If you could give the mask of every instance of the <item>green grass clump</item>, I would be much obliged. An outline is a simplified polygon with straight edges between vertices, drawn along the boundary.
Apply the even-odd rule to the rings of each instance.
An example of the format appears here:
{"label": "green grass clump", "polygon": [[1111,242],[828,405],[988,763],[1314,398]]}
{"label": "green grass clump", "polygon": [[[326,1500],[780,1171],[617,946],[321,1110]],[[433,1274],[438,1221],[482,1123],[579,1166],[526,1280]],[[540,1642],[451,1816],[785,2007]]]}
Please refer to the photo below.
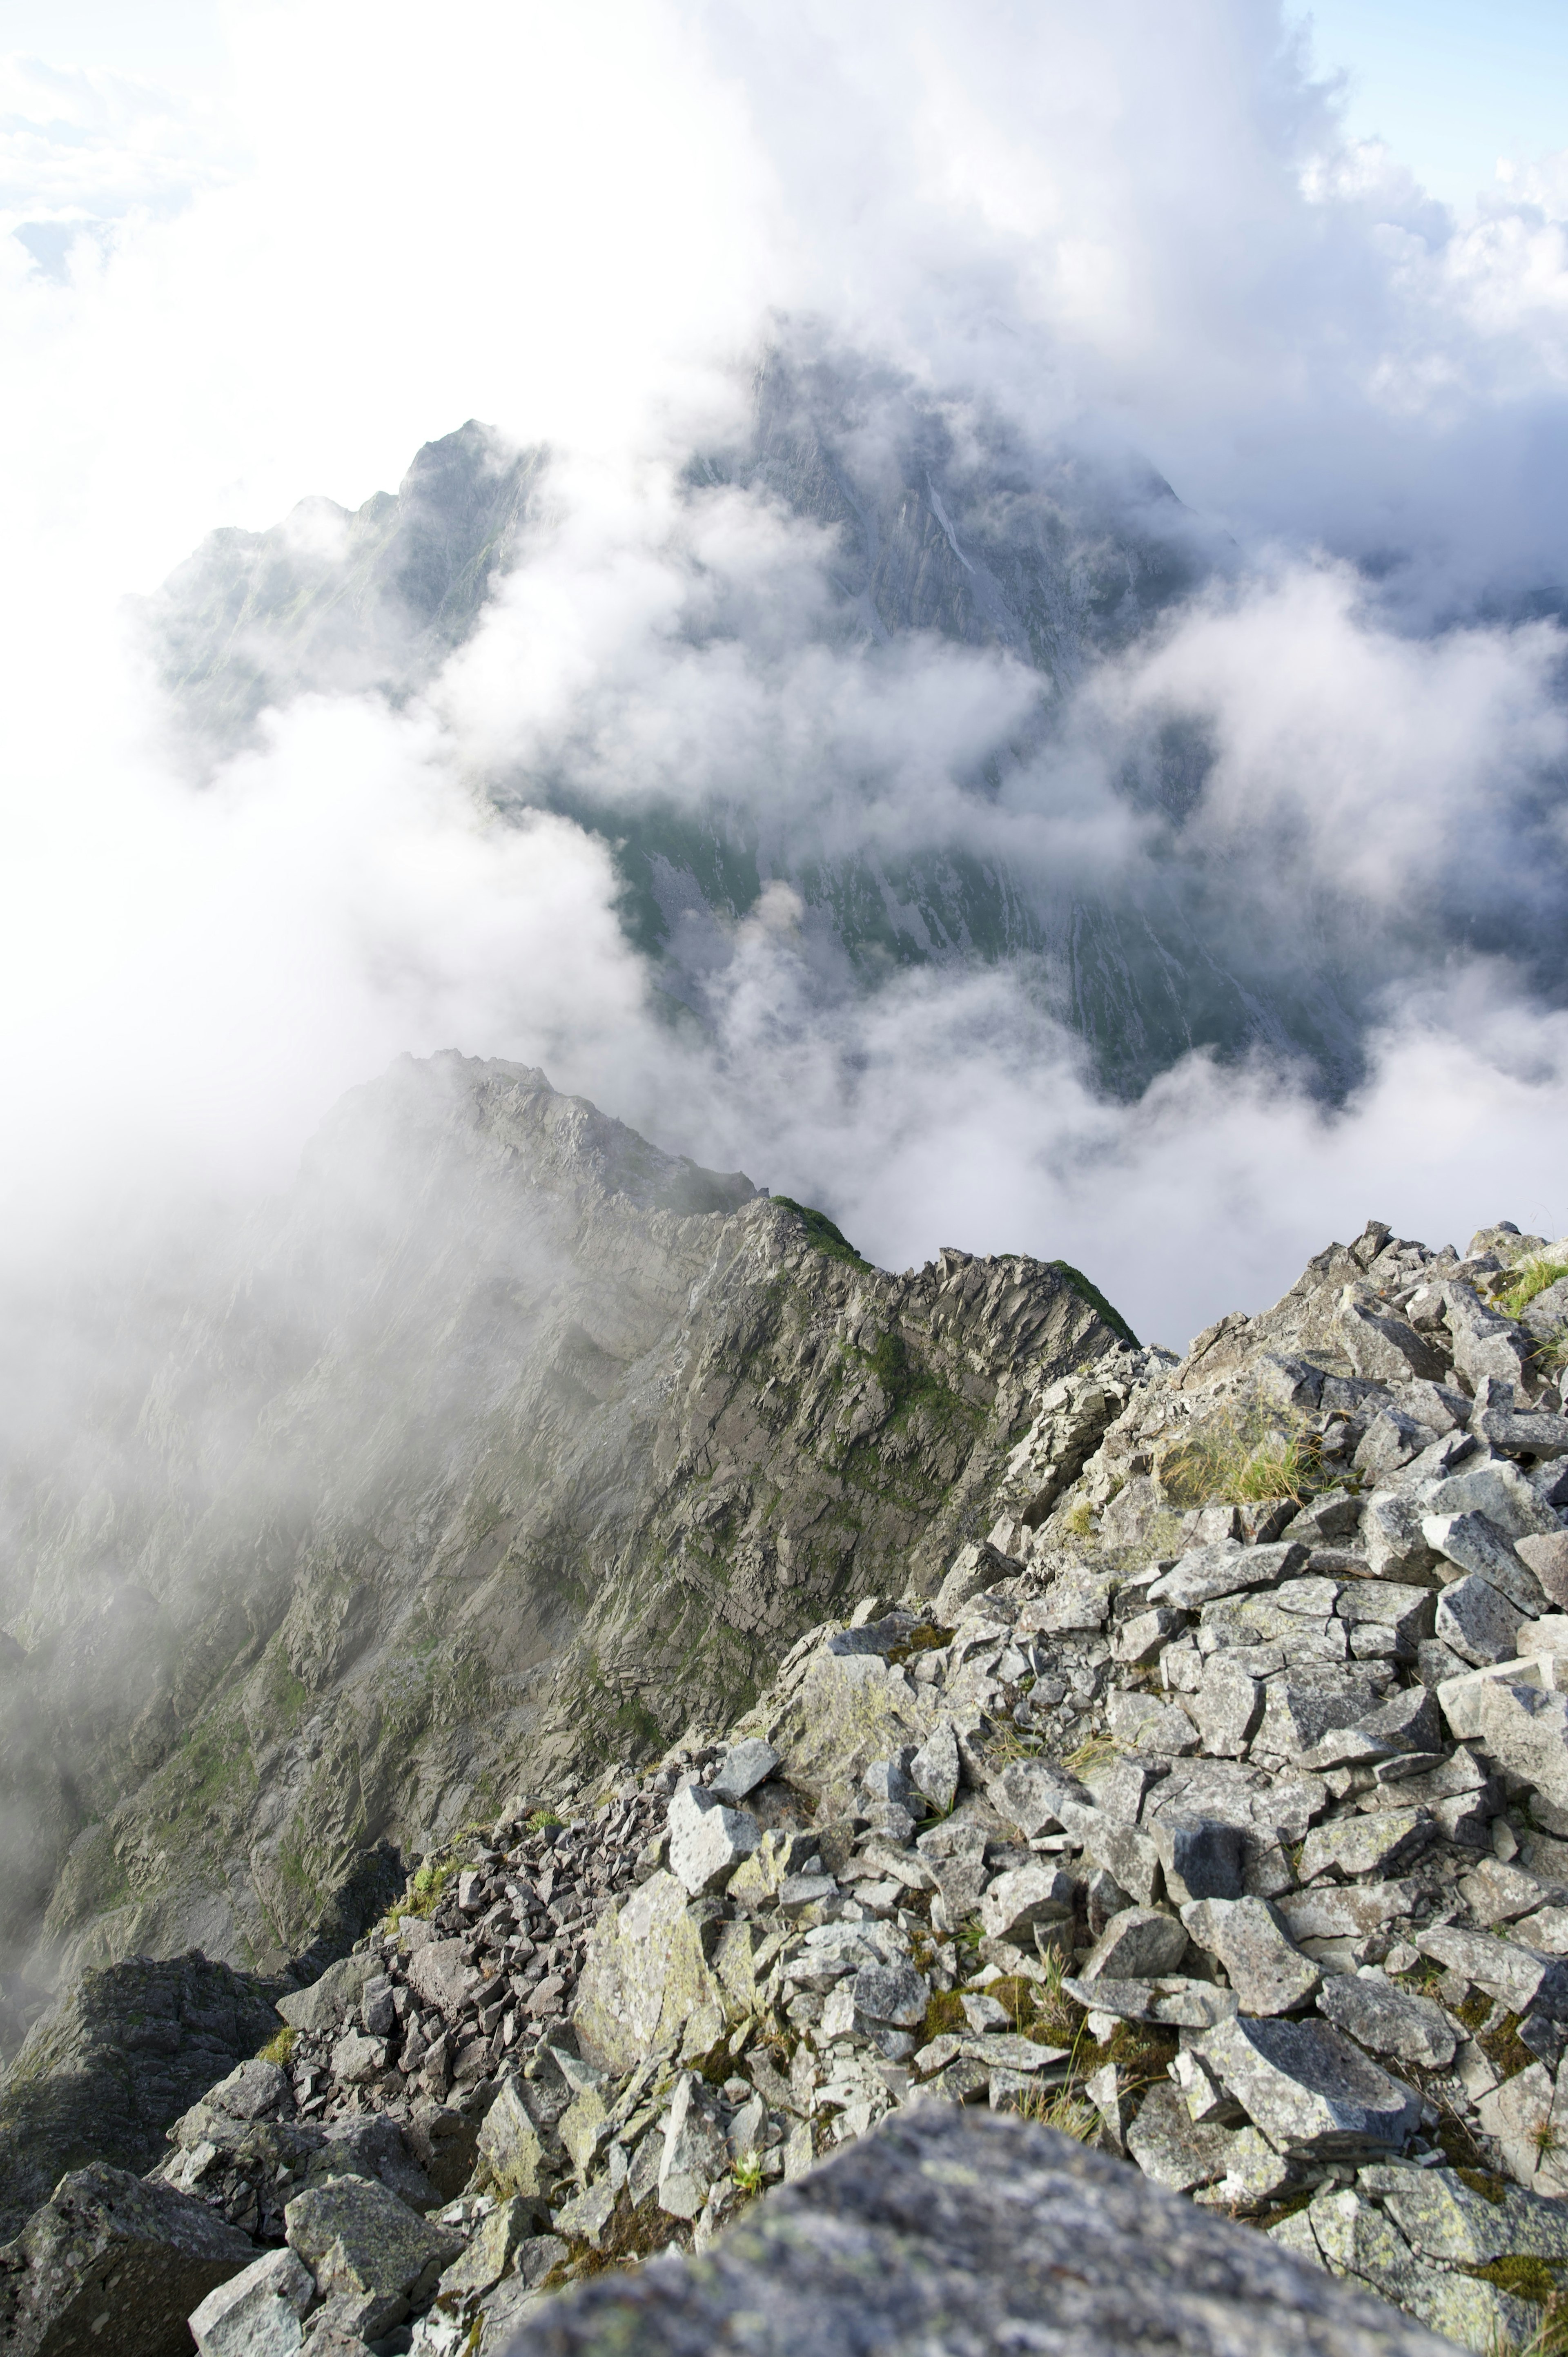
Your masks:
{"label": "green grass clump", "polygon": [[1530,1302],[1559,1279],[1568,1275],[1568,1263],[1554,1261],[1538,1255],[1526,1257],[1513,1268],[1509,1286],[1493,1297],[1496,1306],[1510,1318],[1519,1318]]}
{"label": "green grass clump", "polygon": [[847,1240],[837,1226],[822,1211],[776,1193],[771,1199],[774,1204],[793,1213],[804,1222],[809,1244],[831,1257],[839,1259],[859,1267],[869,1268],[873,1265]]}
{"label": "green grass clump", "polygon": [[257,2059],[286,2067],[291,2060],[295,2038],[295,2030],[290,2026],[285,2026],[261,2048]]}
{"label": "green grass clump", "polygon": [[1126,1343],[1139,1349],[1138,1340],[1128,1323],[1094,1285],[1076,1268],[1063,1260],[1057,1259],[1046,1264],[1066,1279],[1069,1284]]}
{"label": "green grass clump", "polygon": [[546,1806],[532,1812],[526,1820],[525,1830],[532,1835],[558,1829],[566,1822],[555,1812]]}

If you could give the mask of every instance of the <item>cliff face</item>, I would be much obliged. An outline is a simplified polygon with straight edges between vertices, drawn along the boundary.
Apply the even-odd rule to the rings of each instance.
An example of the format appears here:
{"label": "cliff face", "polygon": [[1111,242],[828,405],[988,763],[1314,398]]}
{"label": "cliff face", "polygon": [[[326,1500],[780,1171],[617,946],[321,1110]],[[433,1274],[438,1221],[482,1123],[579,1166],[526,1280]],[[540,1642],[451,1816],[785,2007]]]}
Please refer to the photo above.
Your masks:
{"label": "cliff face", "polygon": [[524,1788],[647,1755],[694,1719],[724,1724],[746,1705],[797,1635],[849,1596],[937,1580],[1050,1381],[1125,1346],[1062,1273],[1027,1259],[976,1261],[956,1252],[902,1277],[871,1269],[824,1229],[751,1187],[667,1155],[528,1069],[446,1056],[394,1071],[345,1101],[312,1150],[292,1197],[244,1240],[239,1275],[220,1298],[192,1301],[148,1380],[54,1458],[9,1469],[15,1547],[0,1589],[5,1953],[38,1983],[129,1953],[205,1953],[269,1971],[313,1940],[374,1843],[420,1850]]}

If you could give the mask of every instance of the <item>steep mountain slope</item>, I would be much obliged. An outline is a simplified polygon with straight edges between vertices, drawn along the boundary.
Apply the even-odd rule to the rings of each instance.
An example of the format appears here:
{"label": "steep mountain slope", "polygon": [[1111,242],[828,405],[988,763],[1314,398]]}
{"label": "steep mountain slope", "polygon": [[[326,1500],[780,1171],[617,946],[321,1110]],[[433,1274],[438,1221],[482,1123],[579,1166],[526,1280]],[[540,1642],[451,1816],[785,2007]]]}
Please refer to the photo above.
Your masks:
{"label": "steep mountain slope", "polygon": [[191,1301],[171,1346],[71,1444],[8,1469],[13,1544],[0,1590],[0,1783],[5,1952],[38,1982],[113,1956],[186,1948],[270,1970],[314,1937],[345,1879],[382,1838],[416,1850],[534,1780],[647,1753],[693,1719],[731,1717],[802,1630],[846,1595],[940,1571],[1050,1380],[1127,1346],[1066,1274],[1027,1259],[977,1261],[955,1251],[902,1277],[870,1268],[823,1222],[671,1156],[525,1069],[447,1056],[399,1067],[346,1100],[312,1148],[294,1194],[243,1241],[228,1291]]}

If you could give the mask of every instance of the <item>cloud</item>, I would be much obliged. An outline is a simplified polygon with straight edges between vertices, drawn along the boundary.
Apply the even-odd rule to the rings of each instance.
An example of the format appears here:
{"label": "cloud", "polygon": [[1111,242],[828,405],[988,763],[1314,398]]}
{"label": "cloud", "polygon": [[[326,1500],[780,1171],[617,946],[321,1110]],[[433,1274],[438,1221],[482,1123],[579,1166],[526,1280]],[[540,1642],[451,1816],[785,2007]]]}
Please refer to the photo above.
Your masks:
{"label": "cloud", "polygon": [[[38,1272],[122,1207],[277,1185],[333,1095],[403,1051],[447,1045],[533,1060],[660,1138],[829,1205],[865,1247],[895,1260],[950,1243],[1066,1254],[1166,1340],[1283,1286],[1328,1231],[1378,1214],[1435,1233],[1500,1214],[1553,1224],[1506,1190],[1560,1166],[1562,847],[1564,195],[1544,169],[1462,229],[1381,151],[1357,149],[1264,0],[1203,0],[1168,19],[1138,5],[685,6],[621,0],[587,13],[476,0],[436,42],[407,0],[238,6],[233,113],[221,124],[71,82],[83,143],[44,133],[48,69],[13,69],[12,214],[115,222],[55,284],[12,242],[0,269],[7,552],[0,619],[15,679],[0,925],[0,1021],[18,1132],[4,1255]],[[775,858],[968,856],[1029,872],[1058,897],[1109,895],[1127,929],[1174,905],[1206,955],[1242,943],[1252,972],[1305,973],[1364,1052],[1355,1093],[1326,1112],[1288,1058],[1238,1070],[1188,1056],[1133,1104],[1106,1102],[1059,1014],[1069,985],[1044,956],[854,985],[824,959],[797,880],[708,942],[701,1038],[667,1027],[621,924],[607,845],[555,810],[565,789],[612,810],[725,805]],[[1140,450],[1203,523],[1210,577],[1172,613],[1047,683],[1019,651],[916,636],[879,645],[839,594],[835,538],[758,487],[685,484],[684,459],[743,433],[751,365],[783,319],[914,387],[975,468],[1003,432],[1046,467],[1068,448],[1112,479]],[[305,698],[199,788],[145,674],[124,612],[220,522],[268,524],[312,490],[352,504],[400,474],[414,445],[475,414],[553,451],[545,521],[480,632],[423,698],[395,710],[371,694]],[[865,403],[853,455],[870,472],[887,457],[898,404]],[[1174,726],[1193,755],[1181,797],[1160,767]]]}

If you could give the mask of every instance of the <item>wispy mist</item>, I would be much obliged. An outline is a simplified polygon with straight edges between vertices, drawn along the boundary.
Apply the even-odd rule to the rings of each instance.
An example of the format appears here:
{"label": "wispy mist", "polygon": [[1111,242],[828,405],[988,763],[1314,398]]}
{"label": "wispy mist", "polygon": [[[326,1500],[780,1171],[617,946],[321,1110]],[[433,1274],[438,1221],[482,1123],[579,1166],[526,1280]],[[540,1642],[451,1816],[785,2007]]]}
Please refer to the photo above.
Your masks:
{"label": "wispy mist", "polygon": [[[1061,1254],[1091,1270],[1140,1329],[1178,1343],[1374,1212],[1436,1243],[1505,1215],[1560,1231],[1564,335],[1568,294],[1561,181],[1546,167],[1459,224],[1384,153],[1349,149],[1278,9],[475,7],[439,43],[412,8],[241,6],[227,117],[145,102],[160,156],[138,186],[136,108],[103,92],[88,146],[35,128],[36,191],[6,188],[5,223],[93,221],[53,252],[0,237],[11,660],[6,864],[0,912],[8,1104],[18,1146],[5,1177],[4,1263],[45,1300],[55,1275],[231,1218],[285,1178],[342,1090],[404,1051],[448,1046],[538,1063],[671,1146],[829,1206],[864,1249],[891,1265],[946,1243]],[[266,712],[252,742],[199,759],[146,650],[143,601],[216,525],[268,526],[311,493],[355,506],[474,414],[550,457],[526,544],[476,632],[409,696],[371,664]],[[813,349],[868,371],[847,458],[871,482],[913,414],[946,436],[940,484],[983,486],[1006,452],[1020,500],[1096,501],[1180,555],[1181,578],[1101,622],[1088,594],[1037,649],[929,629],[880,640],[845,587],[841,541],[725,453],[745,452],[755,370],[768,350]],[[1048,945],[847,972],[802,877],[812,862],[984,860],[1027,888],[1070,938],[1073,909],[1091,900],[1132,943],[1157,927],[1259,1009],[1247,1052],[1184,1056],[1173,1017],[1164,1071],[1115,1094],[1074,1028],[1071,976]],[[638,942],[614,855],[617,818],[666,808],[735,826],[772,885],[734,920],[664,911],[683,945],[680,1006]]]}

